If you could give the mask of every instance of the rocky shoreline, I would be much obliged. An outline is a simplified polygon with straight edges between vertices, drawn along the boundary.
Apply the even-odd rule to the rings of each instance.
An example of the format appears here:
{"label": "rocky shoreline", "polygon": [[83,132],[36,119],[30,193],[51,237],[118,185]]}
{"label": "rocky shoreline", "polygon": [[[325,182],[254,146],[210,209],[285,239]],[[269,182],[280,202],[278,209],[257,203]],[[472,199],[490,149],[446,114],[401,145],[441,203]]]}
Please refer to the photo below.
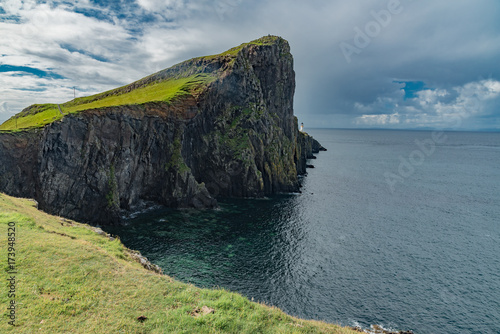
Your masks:
{"label": "rocky shoreline", "polygon": [[383,327],[376,325],[372,325],[371,324],[370,329],[363,329],[359,326],[353,327],[350,328],[354,330],[361,333],[374,334],[414,334],[413,331],[407,330],[409,331],[393,331],[385,329]]}

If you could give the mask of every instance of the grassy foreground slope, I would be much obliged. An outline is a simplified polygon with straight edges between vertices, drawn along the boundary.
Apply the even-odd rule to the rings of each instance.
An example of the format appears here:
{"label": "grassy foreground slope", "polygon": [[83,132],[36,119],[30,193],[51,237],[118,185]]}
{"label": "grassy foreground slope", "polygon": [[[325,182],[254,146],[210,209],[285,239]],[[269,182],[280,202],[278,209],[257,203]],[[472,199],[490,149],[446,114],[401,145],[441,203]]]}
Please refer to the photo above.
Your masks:
{"label": "grassy foreground slope", "polygon": [[[112,240],[105,236],[95,233],[89,226],[46,214],[36,209],[31,200],[15,198],[0,193],[0,221],[2,272],[0,279],[5,283],[7,276],[7,230],[9,222],[16,222],[16,256],[17,276],[16,301],[17,305],[16,327],[9,326],[6,308],[10,300],[7,296],[7,284],[1,284],[0,301],[2,309],[0,327],[0,333],[335,333],[354,334],[352,330],[321,322],[300,320],[287,315],[279,309],[252,302],[243,296],[220,289],[216,290],[203,289],[176,281],[169,277],[146,270],[129,256],[130,252],[118,239]],[[137,318],[141,316],[148,318],[141,323]],[[204,314],[203,310],[213,310],[213,312]]]}

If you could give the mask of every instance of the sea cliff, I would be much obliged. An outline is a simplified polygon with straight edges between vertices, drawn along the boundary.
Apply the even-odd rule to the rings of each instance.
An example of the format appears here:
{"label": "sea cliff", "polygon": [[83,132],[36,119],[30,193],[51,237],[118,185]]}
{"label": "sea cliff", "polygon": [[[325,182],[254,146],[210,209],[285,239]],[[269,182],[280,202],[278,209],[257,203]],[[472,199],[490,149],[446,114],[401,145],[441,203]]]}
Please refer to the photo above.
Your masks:
{"label": "sea cliff", "polygon": [[[62,105],[33,105],[2,125],[4,130],[15,121],[16,127],[0,133],[0,190],[14,196],[34,198],[46,212],[94,224],[110,224],[119,222],[121,211],[132,210],[146,200],[173,207],[214,208],[218,196],[241,197],[261,197],[280,192],[298,192],[300,187],[298,175],[306,172],[306,160],[322,146],[308,135],[299,131],[293,112],[293,99],[295,88],[295,76],[289,44],[281,37],[267,36],[216,55],[191,59],[126,86],[86,98],[73,100]],[[56,113],[23,129],[17,129],[17,124],[28,124],[31,119],[52,112]]]}

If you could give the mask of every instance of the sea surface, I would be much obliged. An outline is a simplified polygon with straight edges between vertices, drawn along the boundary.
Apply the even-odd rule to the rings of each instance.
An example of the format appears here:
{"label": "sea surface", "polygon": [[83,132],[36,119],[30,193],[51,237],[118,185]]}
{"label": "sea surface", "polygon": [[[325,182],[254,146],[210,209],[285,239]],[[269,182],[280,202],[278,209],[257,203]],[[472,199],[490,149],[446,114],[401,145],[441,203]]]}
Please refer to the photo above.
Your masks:
{"label": "sea surface", "polygon": [[314,129],[307,131],[329,149],[309,162],[315,165],[303,179],[302,194],[280,195],[264,199],[222,199],[219,210],[177,210],[161,208],[143,213],[127,222],[128,226],[107,228],[109,232],[119,235],[126,246],[139,251],[176,279],[203,287],[223,287],[270,305],[274,305],[295,316],[366,328],[373,324],[396,330],[413,330],[416,334],[433,333],[500,333],[500,133],[447,132],[440,135],[425,131],[343,130]]}

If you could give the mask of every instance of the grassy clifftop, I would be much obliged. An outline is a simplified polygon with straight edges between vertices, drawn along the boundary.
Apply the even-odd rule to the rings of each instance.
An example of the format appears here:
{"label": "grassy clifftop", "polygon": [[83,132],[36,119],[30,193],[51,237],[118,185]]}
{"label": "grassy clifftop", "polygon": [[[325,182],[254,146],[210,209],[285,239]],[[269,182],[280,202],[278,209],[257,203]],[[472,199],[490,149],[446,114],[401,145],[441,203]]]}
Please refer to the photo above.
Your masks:
{"label": "grassy clifftop", "polygon": [[168,103],[180,97],[194,94],[197,89],[215,80],[213,75],[196,74],[191,76],[176,78],[171,78],[149,84],[129,91],[125,90],[128,86],[102,93],[86,97],[78,98],[68,102],[59,105],[55,104],[37,104],[29,107],[0,125],[0,130],[12,130],[29,128],[34,127],[41,127],[60,119],[65,115],[80,112],[86,110],[113,106],[137,104],[141,104],[149,102],[164,102]]}
{"label": "grassy clifftop", "polygon": [[128,85],[90,96],[78,98],[61,104],[35,104],[25,109],[0,125],[0,130],[7,131],[12,131],[29,128],[42,127],[60,119],[65,115],[80,112],[87,110],[113,106],[141,104],[152,102],[160,102],[171,103],[182,97],[195,96],[218,77],[220,73],[231,67],[238,53],[247,45],[271,45],[285,40],[275,36],[266,36],[251,42],[242,44],[227,51],[216,55],[194,58],[181,63],[146,77]]}
{"label": "grassy clifftop", "polygon": [[[5,282],[7,277],[7,230],[9,222],[16,222],[16,304],[16,327],[9,326],[6,307],[11,300],[7,296],[7,285],[2,285],[4,290],[0,294],[0,300],[3,310],[0,325],[0,332],[5,333],[337,333],[352,334],[352,330],[320,322],[300,320],[287,315],[278,309],[252,302],[238,294],[222,290],[209,290],[178,282],[169,277],[147,270],[132,258],[131,253],[118,239],[112,240],[107,236],[98,234],[89,226],[46,214],[36,209],[30,200],[14,198],[0,193],[0,229],[2,237],[0,249],[3,255],[1,280]],[[141,323],[141,316],[147,318]]]}

